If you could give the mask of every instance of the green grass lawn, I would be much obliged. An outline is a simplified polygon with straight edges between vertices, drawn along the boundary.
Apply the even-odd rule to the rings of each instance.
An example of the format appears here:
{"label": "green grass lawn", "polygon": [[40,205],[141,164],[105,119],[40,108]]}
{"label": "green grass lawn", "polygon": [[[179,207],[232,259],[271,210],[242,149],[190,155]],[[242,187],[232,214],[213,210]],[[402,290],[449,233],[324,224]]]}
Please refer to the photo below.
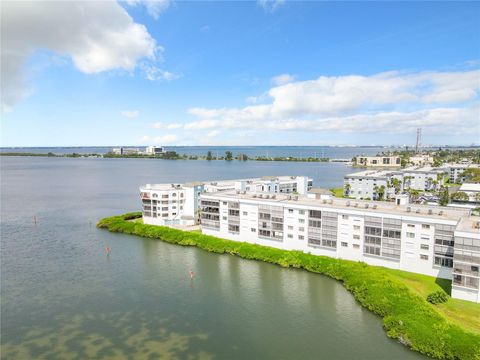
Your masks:
{"label": "green grass lawn", "polygon": [[344,191],[343,187],[338,187],[340,188],[333,188],[329,189],[333,194],[336,197],[344,197]]}
{"label": "green grass lawn", "polygon": [[[480,334],[480,304],[475,303],[458,299],[454,299],[450,298],[446,303],[435,305],[431,305],[449,320],[469,330]],[[432,292],[442,290],[449,294],[451,291],[451,281],[444,279],[440,279],[424,275],[397,270],[384,269],[390,274],[398,279],[408,286],[412,290],[425,298]]]}

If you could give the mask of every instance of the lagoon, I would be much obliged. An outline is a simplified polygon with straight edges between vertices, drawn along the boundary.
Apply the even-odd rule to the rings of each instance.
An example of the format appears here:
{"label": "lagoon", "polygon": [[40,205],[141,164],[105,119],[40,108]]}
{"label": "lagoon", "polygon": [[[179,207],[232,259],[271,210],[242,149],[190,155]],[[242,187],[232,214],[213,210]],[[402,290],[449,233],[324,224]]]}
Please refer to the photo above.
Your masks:
{"label": "lagoon", "polygon": [[[57,359],[114,358],[235,358],[336,359],[419,359],[424,357],[387,338],[382,328],[380,319],[359,305],[340,283],[323,276],[225,255],[207,253],[198,249],[181,247],[157,241],[103,231],[95,228],[95,223],[100,218],[139,209],[138,186],[145,183],[208,180],[290,174],[311,176],[316,186],[328,187],[341,186],[343,175],[353,171],[344,164],[320,163],[170,161],[133,159],[86,159],[9,157],[1,159],[1,228],[2,358],[11,359],[39,358]],[[105,245],[112,247],[112,255],[105,257]],[[196,273],[193,281],[187,276],[190,269]]]}

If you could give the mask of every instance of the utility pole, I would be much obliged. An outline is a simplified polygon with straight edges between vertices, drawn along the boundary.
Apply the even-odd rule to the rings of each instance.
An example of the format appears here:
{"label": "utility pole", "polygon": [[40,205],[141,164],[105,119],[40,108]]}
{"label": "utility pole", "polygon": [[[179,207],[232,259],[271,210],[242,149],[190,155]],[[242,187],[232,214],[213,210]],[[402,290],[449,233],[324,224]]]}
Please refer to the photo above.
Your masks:
{"label": "utility pole", "polygon": [[416,142],[415,153],[419,153],[421,146],[421,128],[417,128],[417,135]]}

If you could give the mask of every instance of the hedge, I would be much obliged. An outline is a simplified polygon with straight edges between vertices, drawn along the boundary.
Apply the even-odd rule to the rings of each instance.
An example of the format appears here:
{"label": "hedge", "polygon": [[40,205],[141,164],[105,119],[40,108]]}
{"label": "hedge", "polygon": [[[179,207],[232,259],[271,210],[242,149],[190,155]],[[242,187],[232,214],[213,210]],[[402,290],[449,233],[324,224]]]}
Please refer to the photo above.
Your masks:
{"label": "hedge", "polygon": [[480,335],[465,330],[458,325],[450,322],[423,298],[412,291],[404,284],[378,267],[370,266],[364,263],[313,255],[299,251],[288,251],[259,245],[227,240],[194,232],[189,232],[166,227],[149,225],[128,220],[141,217],[141,213],[129,213],[124,215],[111,217],[100,220],[96,226],[111,231],[157,239],[170,243],[186,246],[195,246],[214,253],[236,255],[246,259],[258,260],[286,267],[302,268],[308,271],[325,275],[342,282],[345,287],[361,305],[383,318],[383,324],[388,336],[398,340],[413,350],[438,359],[480,360]]}

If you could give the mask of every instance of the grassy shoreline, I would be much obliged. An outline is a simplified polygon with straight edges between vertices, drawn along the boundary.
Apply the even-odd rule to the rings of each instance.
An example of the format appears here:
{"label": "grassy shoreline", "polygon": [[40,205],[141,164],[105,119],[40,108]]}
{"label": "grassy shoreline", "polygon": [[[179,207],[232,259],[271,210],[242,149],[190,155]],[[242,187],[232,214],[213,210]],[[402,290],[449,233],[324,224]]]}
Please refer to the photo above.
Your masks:
{"label": "grassy shoreline", "polygon": [[351,292],[357,301],[363,306],[381,317],[388,336],[397,339],[411,349],[438,359],[480,359],[480,334],[469,331],[449,319],[421,296],[421,291],[415,291],[391,271],[383,268],[370,266],[363,263],[312,255],[298,251],[287,251],[264,246],[222,239],[195,232],[187,232],[165,227],[146,225],[140,222],[127,221],[141,217],[141,213],[129,213],[127,214],[101,219],[96,226],[111,231],[161,240],[169,243],[187,246],[195,246],[214,253],[235,255],[247,259],[258,260],[286,267],[302,268],[308,271],[325,275],[342,282],[346,289]]}

